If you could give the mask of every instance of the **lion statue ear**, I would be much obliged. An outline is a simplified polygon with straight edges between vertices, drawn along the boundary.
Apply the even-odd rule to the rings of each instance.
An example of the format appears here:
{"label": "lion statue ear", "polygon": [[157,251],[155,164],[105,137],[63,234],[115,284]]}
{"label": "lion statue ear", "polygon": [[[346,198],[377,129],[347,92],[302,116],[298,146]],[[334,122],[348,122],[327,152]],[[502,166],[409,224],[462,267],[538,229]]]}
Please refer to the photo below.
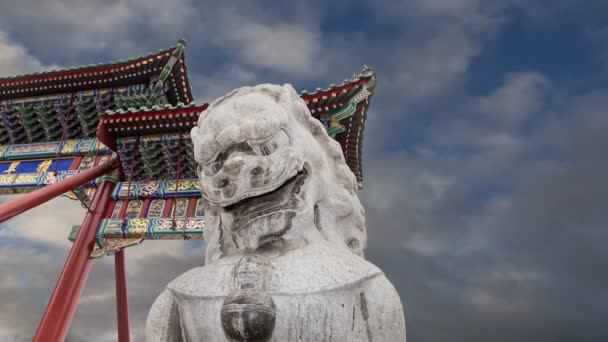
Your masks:
{"label": "lion statue ear", "polygon": [[283,84],[282,88],[283,90],[282,94],[286,96],[288,96],[288,98],[284,99],[287,101],[284,103],[292,103],[297,102],[301,99],[298,95],[297,91],[295,90],[291,84],[285,83],[287,84]]}
{"label": "lion statue ear", "polygon": [[307,123],[311,118],[309,110],[304,101],[298,94],[291,84],[284,84],[280,87],[280,91],[278,95],[277,102],[286,109],[293,114],[299,116],[300,121]]}

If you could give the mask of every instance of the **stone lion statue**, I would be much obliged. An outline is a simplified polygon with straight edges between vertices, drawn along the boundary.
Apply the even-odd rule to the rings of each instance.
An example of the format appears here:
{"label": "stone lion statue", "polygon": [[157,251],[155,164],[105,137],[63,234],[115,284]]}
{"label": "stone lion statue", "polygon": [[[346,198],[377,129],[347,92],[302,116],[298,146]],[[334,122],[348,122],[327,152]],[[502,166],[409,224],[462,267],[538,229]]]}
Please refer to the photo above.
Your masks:
{"label": "stone lion statue", "polygon": [[149,313],[146,330],[147,341],[273,341],[277,342],[298,341],[405,341],[405,324],[402,306],[397,292],[381,271],[363,258],[367,238],[362,205],[358,199],[356,178],[346,164],[339,144],[328,136],[322,124],[312,116],[291,85],[263,85],[239,88],[216,100],[201,115],[191,134],[205,208],[206,265],[192,269],[171,282],[156,300]]}

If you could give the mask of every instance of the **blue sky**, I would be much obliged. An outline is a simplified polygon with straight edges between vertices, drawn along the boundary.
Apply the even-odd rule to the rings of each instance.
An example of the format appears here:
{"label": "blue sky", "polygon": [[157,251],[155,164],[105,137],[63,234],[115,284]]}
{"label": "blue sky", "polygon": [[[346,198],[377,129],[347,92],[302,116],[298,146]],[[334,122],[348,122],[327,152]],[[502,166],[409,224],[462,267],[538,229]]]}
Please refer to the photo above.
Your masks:
{"label": "blue sky", "polygon": [[[292,2],[255,1],[242,3],[178,0],[89,1],[63,0],[9,2],[0,0],[0,76],[128,58],[169,47],[182,37],[188,40],[186,55],[193,92],[199,102],[209,101],[236,87],[266,82],[291,83],[301,91],[340,82],[368,64],[377,72],[378,84],[366,127],[363,158],[365,187],[360,195],[366,209],[369,240],[367,257],[382,268],[398,289],[404,303],[409,341],[599,341],[607,339],[608,279],[604,271],[608,260],[607,239],[608,161],[605,156],[608,138],[608,5],[605,1],[443,0]],[[66,240],[70,225],[80,223],[83,213],[76,203],[61,198],[2,225],[0,251],[0,340],[30,340],[70,245]],[[169,280],[202,262],[202,245],[193,242],[148,243],[127,252],[134,338],[140,340],[146,313],[154,298]],[[112,259],[96,262],[70,331],[69,341],[114,341],[115,326]]]}

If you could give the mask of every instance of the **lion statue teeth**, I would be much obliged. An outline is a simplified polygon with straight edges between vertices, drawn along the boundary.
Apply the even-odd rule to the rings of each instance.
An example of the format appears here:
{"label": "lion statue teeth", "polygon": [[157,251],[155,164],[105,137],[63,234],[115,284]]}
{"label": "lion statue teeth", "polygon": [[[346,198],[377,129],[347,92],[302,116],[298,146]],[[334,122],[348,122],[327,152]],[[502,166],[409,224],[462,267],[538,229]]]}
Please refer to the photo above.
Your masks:
{"label": "lion statue teeth", "polygon": [[291,85],[263,85],[239,88],[216,100],[201,115],[191,133],[205,211],[206,265],[191,270],[173,280],[156,300],[149,313],[146,329],[146,341],[275,341],[405,341],[405,324],[402,306],[397,292],[379,269],[365,260],[363,254],[367,240],[364,211],[358,198],[356,178],[346,164],[339,144],[328,136],[322,124],[313,117]]}

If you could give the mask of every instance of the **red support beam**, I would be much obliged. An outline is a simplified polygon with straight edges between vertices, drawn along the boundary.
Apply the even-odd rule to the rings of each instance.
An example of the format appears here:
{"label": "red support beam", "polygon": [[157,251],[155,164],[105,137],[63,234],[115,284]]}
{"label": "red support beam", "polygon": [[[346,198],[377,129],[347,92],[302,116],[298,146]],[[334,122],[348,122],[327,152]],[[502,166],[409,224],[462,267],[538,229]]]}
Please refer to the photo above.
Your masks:
{"label": "red support beam", "polygon": [[69,168],[69,170],[77,170],[83,158],[83,156],[76,156],[73,161]]}
{"label": "red support beam", "polygon": [[44,203],[69,191],[79,187],[94,179],[110,172],[118,166],[118,159],[113,159],[101,165],[95,167],[83,172],[51,185],[46,186],[6,203],[0,204],[0,223],[5,221],[19,214]]}
{"label": "red support beam", "polygon": [[[48,342],[63,341],[66,335],[72,319],[81,293],[89,273],[92,259],[89,257],[94,245],[95,234],[111,201],[111,194],[116,183],[105,179],[98,187],[91,206],[91,211],[87,213],[65,263],[61,274],[58,280],[54,291],[50,299],[35,336],[32,342]],[[115,160],[103,165],[117,166]]]}
{"label": "red support beam", "polygon": [[125,265],[124,249],[115,253],[115,269],[116,291],[117,310],[118,342],[129,342],[130,340],[129,313],[128,300]]}

